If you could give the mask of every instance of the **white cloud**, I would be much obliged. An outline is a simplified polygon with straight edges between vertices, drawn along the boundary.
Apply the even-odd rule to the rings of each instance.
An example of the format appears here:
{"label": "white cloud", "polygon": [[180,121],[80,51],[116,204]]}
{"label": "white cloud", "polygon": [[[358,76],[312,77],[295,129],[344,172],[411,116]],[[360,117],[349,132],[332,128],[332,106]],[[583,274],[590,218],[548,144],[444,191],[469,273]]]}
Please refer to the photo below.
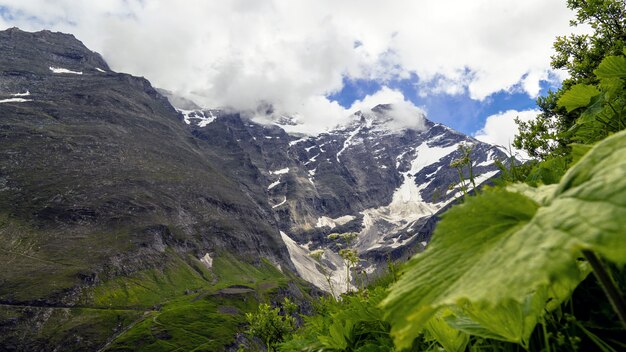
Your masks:
{"label": "white cloud", "polygon": [[381,104],[391,104],[391,109],[384,114],[394,119],[387,127],[398,129],[410,128],[417,129],[423,129],[425,126],[424,122],[425,110],[415,106],[412,102],[406,100],[405,97],[401,91],[392,89],[388,87],[382,87],[379,91],[371,95],[367,95],[364,99],[355,101],[348,110],[352,113],[357,111],[370,112],[371,109]]}
{"label": "white cloud", "polygon": [[516,117],[525,122],[535,119],[540,112],[539,110],[525,110],[523,111],[509,110],[494,115],[488,116],[486,119],[484,127],[475,133],[474,137],[480,141],[504,147],[506,150],[512,149],[519,156],[524,159],[528,159],[528,154],[523,151],[513,148],[512,144],[515,136],[519,130],[515,121]]}
{"label": "white cloud", "polygon": [[[521,86],[531,97],[538,94],[539,80],[547,78],[554,37],[571,32],[567,22],[573,15],[563,0],[478,0],[402,1],[348,0],[344,1],[320,0],[247,0],[225,1],[108,0],[90,1],[60,0],[0,0],[0,5],[11,9],[13,19],[3,18],[0,22],[4,27],[15,25],[27,30],[50,29],[73,33],[89,47],[102,53],[113,69],[147,77],[156,85],[189,97],[208,107],[231,106],[241,109],[254,109],[260,101],[271,102],[277,110],[289,114],[299,113],[305,121],[321,126],[337,118],[341,107],[324,97],[342,89],[343,77],[384,80],[416,74],[420,80],[421,94],[456,94],[468,92],[472,98],[481,100],[495,92]],[[330,109],[323,113],[315,109]]]}
{"label": "white cloud", "polygon": [[[416,106],[411,102],[407,100],[401,91],[383,86],[380,90],[355,102],[347,109],[341,106],[337,102],[329,101],[325,96],[315,96],[305,100],[299,108],[299,112],[291,115],[301,122],[306,120],[306,123],[293,126],[284,126],[285,130],[291,133],[317,134],[326,131],[330,128],[347,123],[352,115],[358,111],[370,113],[371,109],[381,104],[391,104],[391,109],[384,114],[394,120],[386,125],[393,129],[401,129],[408,128],[421,129],[425,126],[424,121],[425,114],[424,110]],[[255,121],[262,123],[270,123],[278,116],[283,114],[279,111],[272,116],[260,115],[255,117]]]}

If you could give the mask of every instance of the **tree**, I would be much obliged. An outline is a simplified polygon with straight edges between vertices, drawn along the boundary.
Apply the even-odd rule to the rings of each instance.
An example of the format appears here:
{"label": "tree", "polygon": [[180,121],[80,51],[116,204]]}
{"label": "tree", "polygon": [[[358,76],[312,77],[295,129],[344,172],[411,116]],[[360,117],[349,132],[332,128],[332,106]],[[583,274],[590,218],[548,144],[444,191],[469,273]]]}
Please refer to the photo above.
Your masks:
{"label": "tree", "polygon": [[556,52],[551,58],[551,68],[565,70],[571,76],[564,81],[561,88],[537,99],[537,104],[541,112],[534,121],[524,122],[518,120],[519,132],[514,141],[514,147],[528,151],[531,156],[546,159],[553,157],[561,157],[568,154],[568,146],[572,141],[573,127],[581,112],[576,110],[568,111],[557,103],[565,91],[578,84],[598,85],[594,71],[605,57],[620,55],[626,42],[626,6],[623,0],[567,0],[568,7],[576,12],[576,18],[570,22],[571,26],[588,25],[592,30],[592,34],[572,34],[568,36],[557,37],[554,46]]}

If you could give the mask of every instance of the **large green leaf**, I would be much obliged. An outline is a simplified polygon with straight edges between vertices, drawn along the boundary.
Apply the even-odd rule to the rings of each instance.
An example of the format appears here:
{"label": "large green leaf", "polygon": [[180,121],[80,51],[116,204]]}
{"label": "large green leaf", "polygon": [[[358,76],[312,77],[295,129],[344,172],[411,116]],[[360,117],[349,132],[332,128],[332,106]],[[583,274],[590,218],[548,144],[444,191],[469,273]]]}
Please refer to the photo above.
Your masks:
{"label": "large green leaf", "polygon": [[391,289],[389,295],[382,303],[392,327],[392,333],[398,348],[406,348],[439,310],[447,307],[461,311],[458,319],[465,319],[466,325],[505,340],[524,344],[543,310],[536,307],[553,308],[570,294],[588,272],[578,261],[581,249],[589,249],[618,264],[626,264],[626,143],[626,131],[610,136],[590,150],[563,178],[557,188],[548,189],[550,196],[542,189],[533,192],[521,186],[507,190],[495,189],[469,199],[462,205],[454,207],[443,216],[426,251],[410,260],[401,279]]}
{"label": "large green leaf", "polygon": [[428,321],[426,328],[429,334],[442,346],[446,352],[464,352],[469,341],[469,335],[460,330],[453,328],[447,322],[445,319],[453,315],[450,311],[442,311],[442,312]]}
{"label": "large green leaf", "polygon": [[585,107],[591,102],[591,99],[601,93],[595,86],[583,84],[577,84],[572,87],[568,90],[561,96],[557,102],[558,106],[563,107],[569,112],[570,112],[578,108]]}
{"label": "large green leaf", "polygon": [[622,56],[606,56],[602,61],[594,72],[597,77],[601,79],[606,78],[626,78],[626,57]]}

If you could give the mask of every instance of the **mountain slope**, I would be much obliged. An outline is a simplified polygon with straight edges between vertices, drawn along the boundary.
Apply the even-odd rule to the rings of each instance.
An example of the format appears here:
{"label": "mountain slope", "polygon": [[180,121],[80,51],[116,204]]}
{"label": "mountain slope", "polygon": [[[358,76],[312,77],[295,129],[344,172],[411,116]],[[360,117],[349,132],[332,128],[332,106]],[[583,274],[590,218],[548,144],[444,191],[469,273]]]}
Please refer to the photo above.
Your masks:
{"label": "mountain slope", "polygon": [[[50,326],[49,311],[36,310],[35,316],[22,310],[31,307],[71,307],[145,309],[169,298],[200,287],[212,287],[216,279],[210,270],[213,259],[232,253],[252,264],[263,266],[262,257],[288,270],[292,265],[267,201],[259,201],[255,193],[239,184],[224,160],[186,128],[181,115],[144,79],[110,71],[99,55],[91,52],[71,35],[47,32],[30,33],[12,29],[0,33],[0,237],[0,260],[10,268],[0,274],[0,302],[4,307],[0,326],[3,346],[14,346],[18,349],[41,349],[39,342],[26,338],[23,342],[12,340],[14,326]],[[58,344],[74,338],[71,331],[67,336],[57,336]],[[88,342],[97,346],[103,335]],[[32,331],[34,339],[41,331]]]}

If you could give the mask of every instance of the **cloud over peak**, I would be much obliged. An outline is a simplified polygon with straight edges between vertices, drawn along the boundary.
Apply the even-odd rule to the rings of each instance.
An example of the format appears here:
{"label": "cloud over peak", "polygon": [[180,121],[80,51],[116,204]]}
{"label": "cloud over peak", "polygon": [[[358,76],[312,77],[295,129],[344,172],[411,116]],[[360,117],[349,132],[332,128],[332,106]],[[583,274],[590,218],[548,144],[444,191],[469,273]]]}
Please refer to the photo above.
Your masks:
{"label": "cloud over peak", "polygon": [[[533,97],[539,93],[539,81],[548,77],[551,46],[554,37],[569,32],[568,21],[572,15],[563,0],[491,1],[486,0],[396,1],[383,3],[372,0],[333,1],[329,0],[245,0],[225,1],[105,0],[94,2],[67,0],[0,0],[0,27],[18,26],[26,30],[50,29],[73,33],[89,47],[102,53],[113,69],[147,77],[156,85],[190,98],[206,107],[231,107],[252,111],[262,102],[271,102],[275,109],[286,114],[298,114],[317,129],[339,119],[347,110],[329,99],[328,95],[342,90],[344,79],[364,79],[378,81],[384,86],[389,80],[414,77],[421,94],[467,94],[474,99],[481,100],[496,92],[518,86]],[[383,88],[379,96],[390,93]]]}

